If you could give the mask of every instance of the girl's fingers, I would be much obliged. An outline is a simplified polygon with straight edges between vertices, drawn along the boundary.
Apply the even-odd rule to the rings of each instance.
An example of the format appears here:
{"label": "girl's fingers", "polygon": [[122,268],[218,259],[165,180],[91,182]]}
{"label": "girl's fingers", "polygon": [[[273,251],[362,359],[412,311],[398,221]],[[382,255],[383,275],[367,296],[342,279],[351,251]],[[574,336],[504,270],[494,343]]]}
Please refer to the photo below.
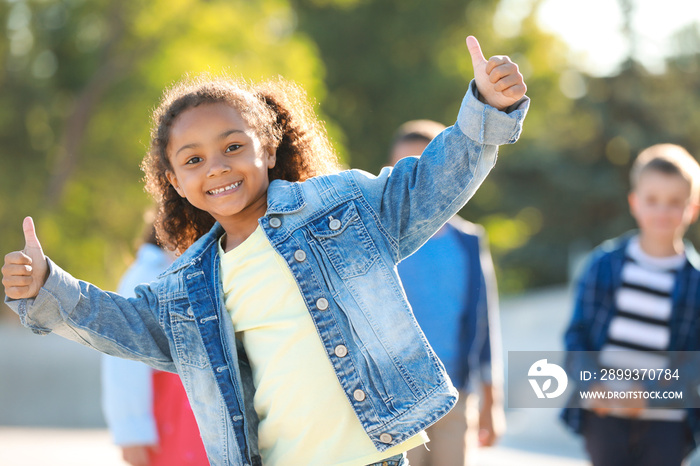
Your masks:
{"label": "girl's fingers", "polygon": [[17,256],[16,260],[6,257],[6,261],[2,268],[2,273],[3,277],[20,276],[31,276],[33,269],[31,265],[31,261],[32,260],[20,253],[20,256]]}
{"label": "girl's fingers", "polygon": [[5,293],[9,299],[21,299],[29,297],[29,286],[23,286],[9,287],[5,286]]}
{"label": "girl's fingers", "polygon": [[5,258],[5,262],[2,268],[2,284],[5,289],[5,294],[11,299],[21,299],[29,296],[30,288],[34,281],[32,274],[33,270],[31,258],[20,251],[17,251],[6,254]]}
{"label": "girl's fingers", "polygon": [[29,265],[32,264],[32,259],[21,251],[13,251],[15,252],[8,253],[5,257],[5,264],[25,264]]}
{"label": "girl's fingers", "polygon": [[513,75],[519,76],[518,66],[514,63],[508,61],[495,66],[494,66],[489,73],[489,79],[491,83],[496,83],[505,77]]}
{"label": "girl's fingers", "polygon": [[517,100],[521,99],[525,95],[527,90],[527,86],[523,83],[524,84],[520,84],[512,86],[503,91],[502,94],[510,98]]}
{"label": "girl's fingers", "polygon": [[518,99],[525,95],[527,88],[524,82],[523,76],[519,72],[516,64],[507,60],[501,64],[494,67],[489,75],[489,80],[494,84],[493,89],[507,97]]}
{"label": "girl's fingers", "polygon": [[2,283],[5,288],[26,287],[30,286],[33,282],[32,276],[14,276],[8,277],[3,279]]}
{"label": "girl's fingers", "polygon": [[[493,74],[494,69],[498,68],[502,66],[511,65],[517,68],[516,64],[512,62],[508,56],[494,56],[488,59],[486,66],[485,71],[491,78],[492,72]],[[496,81],[492,79],[492,83]]]}
{"label": "girl's fingers", "polygon": [[5,264],[2,269],[2,274],[7,277],[16,276],[31,276],[33,269],[30,265]]}
{"label": "girl's fingers", "polygon": [[522,79],[517,75],[508,75],[498,80],[494,85],[494,89],[498,92],[503,92],[509,88],[517,85],[522,84]]}

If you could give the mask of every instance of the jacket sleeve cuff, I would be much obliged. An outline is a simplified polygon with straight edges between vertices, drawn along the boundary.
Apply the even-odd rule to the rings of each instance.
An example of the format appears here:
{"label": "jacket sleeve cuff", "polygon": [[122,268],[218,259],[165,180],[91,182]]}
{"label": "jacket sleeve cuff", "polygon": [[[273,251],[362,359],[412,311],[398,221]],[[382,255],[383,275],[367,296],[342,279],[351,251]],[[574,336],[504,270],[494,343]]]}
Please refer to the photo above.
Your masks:
{"label": "jacket sleeve cuff", "polygon": [[478,98],[478,92],[475,81],[470,82],[469,89],[462,102],[457,121],[460,130],[469,138],[481,144],[495,145],[510,144],[516,142],[522,131],[523,122],[529,107],[530,99],[526,96],[504,111],[500,111],[490,105],[482,103]]}

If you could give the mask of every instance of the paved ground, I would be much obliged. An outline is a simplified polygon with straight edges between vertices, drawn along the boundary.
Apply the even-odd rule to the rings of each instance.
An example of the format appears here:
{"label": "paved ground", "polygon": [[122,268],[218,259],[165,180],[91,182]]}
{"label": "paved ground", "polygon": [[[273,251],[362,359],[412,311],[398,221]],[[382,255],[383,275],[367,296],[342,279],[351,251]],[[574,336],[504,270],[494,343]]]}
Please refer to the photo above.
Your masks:
{"label": "paved ground", "polygon": [[[107,431],[100,429],[62,429],[16,428],[0,427],[0,466],[125,466],[121,459],[119,450],[111,444]],[[562,457],[528,452],[504,447],[500,447],[480,452],[476,459],[476,466],[585,466],[589,464],[585,461]]]}
{"label": "paved ground", "polygon": [[[124,466],[118,449],[111,444],[101,416],[99,404],[99,355],[78,345],[53,336],[37,337],[20,327],[0,321],[0,466]],[[588,466],[580,439],[567,431],[557,419],[558,411],[549,409],[511,410],[507,411],[508,431],[495,448],[480,450],[474,466]],[[562,332],[570,313],[569,295],[565,288],[554,288],[502,301],[502,323],[504,356],[508,351],[525,350],[560,350]],[[697,455],[690,465],[700,465]]]}
{"label": "paved ground", "polygon": [[119,449],[111,444],[107,431],[103,429],[57,429],[0,427],[0,465],[7,466],[123,466],[127,464],[121,460]]}

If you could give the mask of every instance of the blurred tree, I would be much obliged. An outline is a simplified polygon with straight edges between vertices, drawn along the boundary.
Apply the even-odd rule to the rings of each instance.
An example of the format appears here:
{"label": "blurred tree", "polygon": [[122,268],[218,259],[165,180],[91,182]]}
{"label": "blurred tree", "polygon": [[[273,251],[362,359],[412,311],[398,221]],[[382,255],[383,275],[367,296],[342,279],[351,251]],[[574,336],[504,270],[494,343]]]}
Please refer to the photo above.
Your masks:
{"label": "blurred tree", "polygon": [[143,189],[139,164],[149,142],[150,110],[155,107],[164,88],[187,73],[224,71],[254,80],[282,75],[301,83],[313,98],[324,97],[323,68],[311,41],[296,32],[296,16],[286,0],[242,1],[155,0],[151,1],[65,0],[27,1],[17,0],[0,3],[0,19],[6,28],[0,42],[0,87],[0,137],[3,143],[0,192],[5,202],[0,204],[0,238],[6,252],[23,247],[21,220],[26,215],[34,215],[45,252],[70,272],[106,288],[113,288],[127,263],[134,240],[141,228],[142,211],[150,202]]}

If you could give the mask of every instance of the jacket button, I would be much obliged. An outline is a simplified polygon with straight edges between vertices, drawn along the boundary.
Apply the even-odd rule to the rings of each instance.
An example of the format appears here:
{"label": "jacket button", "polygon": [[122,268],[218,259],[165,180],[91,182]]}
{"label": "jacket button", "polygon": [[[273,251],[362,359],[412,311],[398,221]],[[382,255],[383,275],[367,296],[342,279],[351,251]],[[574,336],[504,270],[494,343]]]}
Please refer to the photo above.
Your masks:
{"label": "jacket button", "polygon": [[303,262],[306,258],[306,254],[303,250],[299,249],[300,250],[295,251],[294,256],[295,260],[298,262]]}
{"label": "jacket button", "polygon": [[348,352],[347,348],[343,345],[338,345],[337,347],[336,345],[334,352],[336,356],[341,358],[346,356]]}
{"label": "jacket button", "polygon": [[272,228],[279,228],[281,225],[282,224],[281,220],[277,217],[272,217],[271,219],[270,217],[269,223]]}
{"label": "jacket button", "polygon": [[366,397],[366,395],[364,391],[360,389],[358,389],[354,391],[353,396],[356,401],[364,401]]}
{"label": "jacket button", "polygon": [[391,435],[387,433],[382,433],[379,438],[380,442],[388,444],[391,443],[393,439]]}
{"label": "jacket button", "polygon": [[328,309],[329,305],[328,300],[324,298],[319,298],[316,302],[316,306],[318,310],[323,311],[327,309]]}
{"label": "jacket button", "polygon": [[330,229],[335,231],[336,230],[340,229],[341,225],[342,225],[340,220],[336,219],[331,219],[329,225]]}

